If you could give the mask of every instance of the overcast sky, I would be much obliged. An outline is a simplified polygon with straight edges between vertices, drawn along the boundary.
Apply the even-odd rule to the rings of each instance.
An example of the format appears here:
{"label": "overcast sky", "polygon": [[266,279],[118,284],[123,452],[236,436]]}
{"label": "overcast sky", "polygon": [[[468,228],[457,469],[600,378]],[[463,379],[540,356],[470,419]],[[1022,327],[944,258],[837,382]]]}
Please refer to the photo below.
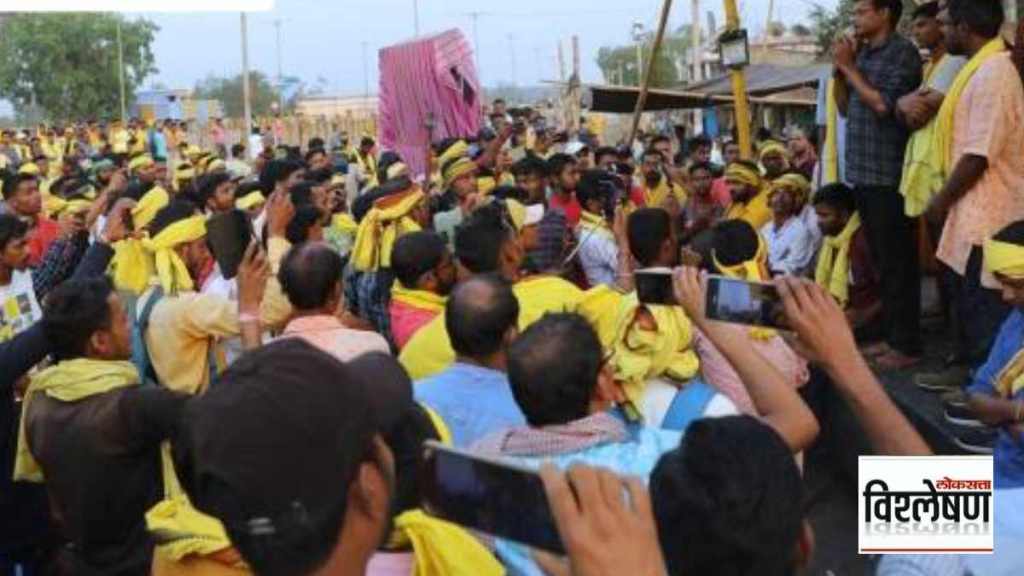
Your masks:
{"label": "overcast sky", "polygon": [[[661,0],[517,0],[506,2],[471,0],[419,0],[420,30],[423,35],[457,27],[473,42],[472,11],[479,12],[478,29],[482,81],[488,86],[504,83],[532,84],[557,78],[557,44],[564,41],[568,67],[571,61],[569,40],[573,34],[579,35],[584,82],[601,80],[595,57],[600,46],[629,43],[631,23],[639,20],[649,29],[655,28]],[[275,11],[249,15],[250,67],[276,76],[275,20],[280,19],[283,74],[294,75],[311,84],[323,77],[329,93],[362,94],[364,83],[362,48],[365,41],[369,55],[370,90],[374,93],[377,80],[376,50],[414,36],[413,0],[276,0]],[[159,82],[173,88],[189,88],[208,74],[233,75],[241,70],[239,14],[143,14],[161,27],[154,44],[158,74],[147,79],[146,86]],[[836,0],[775,0],[775,19],[791,23],[804,21],[815,2],[834,7]],[[759,31],[767,19],[768,0],[740,0],[744,26]],[[675,0],[669,26],[675,28],[690,21],[690,1]],[[720,0],[702,0],[702,11],[714,10],[719,25],[724,21]]]}

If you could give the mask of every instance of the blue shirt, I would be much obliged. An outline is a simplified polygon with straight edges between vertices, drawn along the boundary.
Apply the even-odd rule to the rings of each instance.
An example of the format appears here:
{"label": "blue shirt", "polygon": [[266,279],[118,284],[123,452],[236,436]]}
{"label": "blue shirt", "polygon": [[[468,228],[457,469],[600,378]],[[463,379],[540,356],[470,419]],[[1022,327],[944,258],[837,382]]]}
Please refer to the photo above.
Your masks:
{"label": "blue shirt", "polygon": [[526,420],[514,397],[506,373],[477,366],[456,362],[446,370],[434,376],[417,382],[414,386],[415,399],[433,409],[443,420],[451,432],[455,448],[466,448],[491,433],[509,428],[526,425]]}
{"label": "blue shirt", "polygon": [[[996,378],[1017,353],[1024,347],[1024,314],[1018,309],[1014,309],[1001,326],[998,336],[990,351],[987,361],[977,372],[972,383],[968,389],[969,393],[999,397],[995,387]],[[994,465],[995,487],[1000,488],[1011,488],[1024,487],[1024,445],[1017,442],[1006,429],[1000,429],[994,448]],[[1020,390],[1012,398],[1017,401],[1024,400],[1024,390]]]}

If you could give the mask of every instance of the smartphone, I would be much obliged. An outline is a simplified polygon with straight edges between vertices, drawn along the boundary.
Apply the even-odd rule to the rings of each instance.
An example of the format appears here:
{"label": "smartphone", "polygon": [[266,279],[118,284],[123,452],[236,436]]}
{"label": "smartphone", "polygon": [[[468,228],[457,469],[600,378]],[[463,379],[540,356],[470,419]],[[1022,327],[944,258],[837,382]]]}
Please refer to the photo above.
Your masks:
{"label": "smartphone", "polygon": [[678,304],[674,292],[672,278],[672,270],[667,268],[649,268],[638,270],[634,273],[634,280],[639,302],[645,304],[674,306]]}
{"label": "smartphone", "polygon": [[774,285],[740,280],[711,275],[708,279],[706,315],[710,319],[741,324],[773,328],[786,329],[785,316],[781,300]]}
{"label": "smartphone", "polygon": [[434,441],[427,441],[424,447],[425,453],[420,473],[420,483],[426,508],[429,513],[461,526],[558,554],[564,554],[565,550],[553,519],[541,479],[536,472],[483,458],[446,447]]}
{"label": "smartphone", "polygon": [[251,222],[245,213],[239,210],[232,211],[215,215],[207,221],[207,240],[216,261],[224,278],[231,279],[237,275],[238,268],[243,259],[245,252],[253,238]]}

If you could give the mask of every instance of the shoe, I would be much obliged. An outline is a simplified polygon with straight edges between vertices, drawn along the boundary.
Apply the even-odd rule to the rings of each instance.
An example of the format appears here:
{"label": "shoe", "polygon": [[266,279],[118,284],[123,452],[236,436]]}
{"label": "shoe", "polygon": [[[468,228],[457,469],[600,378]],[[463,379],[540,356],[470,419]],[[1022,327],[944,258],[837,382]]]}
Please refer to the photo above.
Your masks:
{"label": "shoe", "polygon": [[950,423],[960,426],[974,428],[984,428],[986,427],[969,408],[950,405],[945,407],[944,414],[945,420]]}
{"label": "shoe", "polygon": [[944,393],[941,397],[944,408],[953,407],[964,409],[968,408],[967,394],[962,390],[955,390]]}
{"label": "shoe", "polygon": [[908,369],[918,365],[922,361],[921,357],[909,356],[894,350],[874,358],[874,363],[879,369],[887,371],[899,371]]}
{"label": "shoe", "polygon": [[960,389],[969,377],[969,370],[965,367],[955,367],[955,366],[936,373],[928,373],[918,374],[914,376],[915,385],[925,391],[937,393],[947,392]]}
{"label": "shoe", "polygon": [[990,428],[966,430],[959,434],[954,439],[954,443],[961,449],[972,454],[989,455],[993,454],[993,448],[997,435],[996,431]]}

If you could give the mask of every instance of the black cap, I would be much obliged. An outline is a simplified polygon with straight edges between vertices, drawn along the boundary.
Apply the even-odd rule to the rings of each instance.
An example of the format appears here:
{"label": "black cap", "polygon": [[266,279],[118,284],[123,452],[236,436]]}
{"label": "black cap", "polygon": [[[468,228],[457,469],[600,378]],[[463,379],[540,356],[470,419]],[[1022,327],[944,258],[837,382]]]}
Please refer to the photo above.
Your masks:
{"label": "black cap", "polygon": [[371,354],[345,364],[300,339],[286,339],[267,345],[240,358],[205,395],[191,401],[184,414],[174,450],[179,476],[195,507],[219,519],[242,554],[268,546],[293,547],[344,517],[348,486],[371,453],[371,438],[394,427],[408,412],[413,403],[411,381],[394,359],[384,354]]}

